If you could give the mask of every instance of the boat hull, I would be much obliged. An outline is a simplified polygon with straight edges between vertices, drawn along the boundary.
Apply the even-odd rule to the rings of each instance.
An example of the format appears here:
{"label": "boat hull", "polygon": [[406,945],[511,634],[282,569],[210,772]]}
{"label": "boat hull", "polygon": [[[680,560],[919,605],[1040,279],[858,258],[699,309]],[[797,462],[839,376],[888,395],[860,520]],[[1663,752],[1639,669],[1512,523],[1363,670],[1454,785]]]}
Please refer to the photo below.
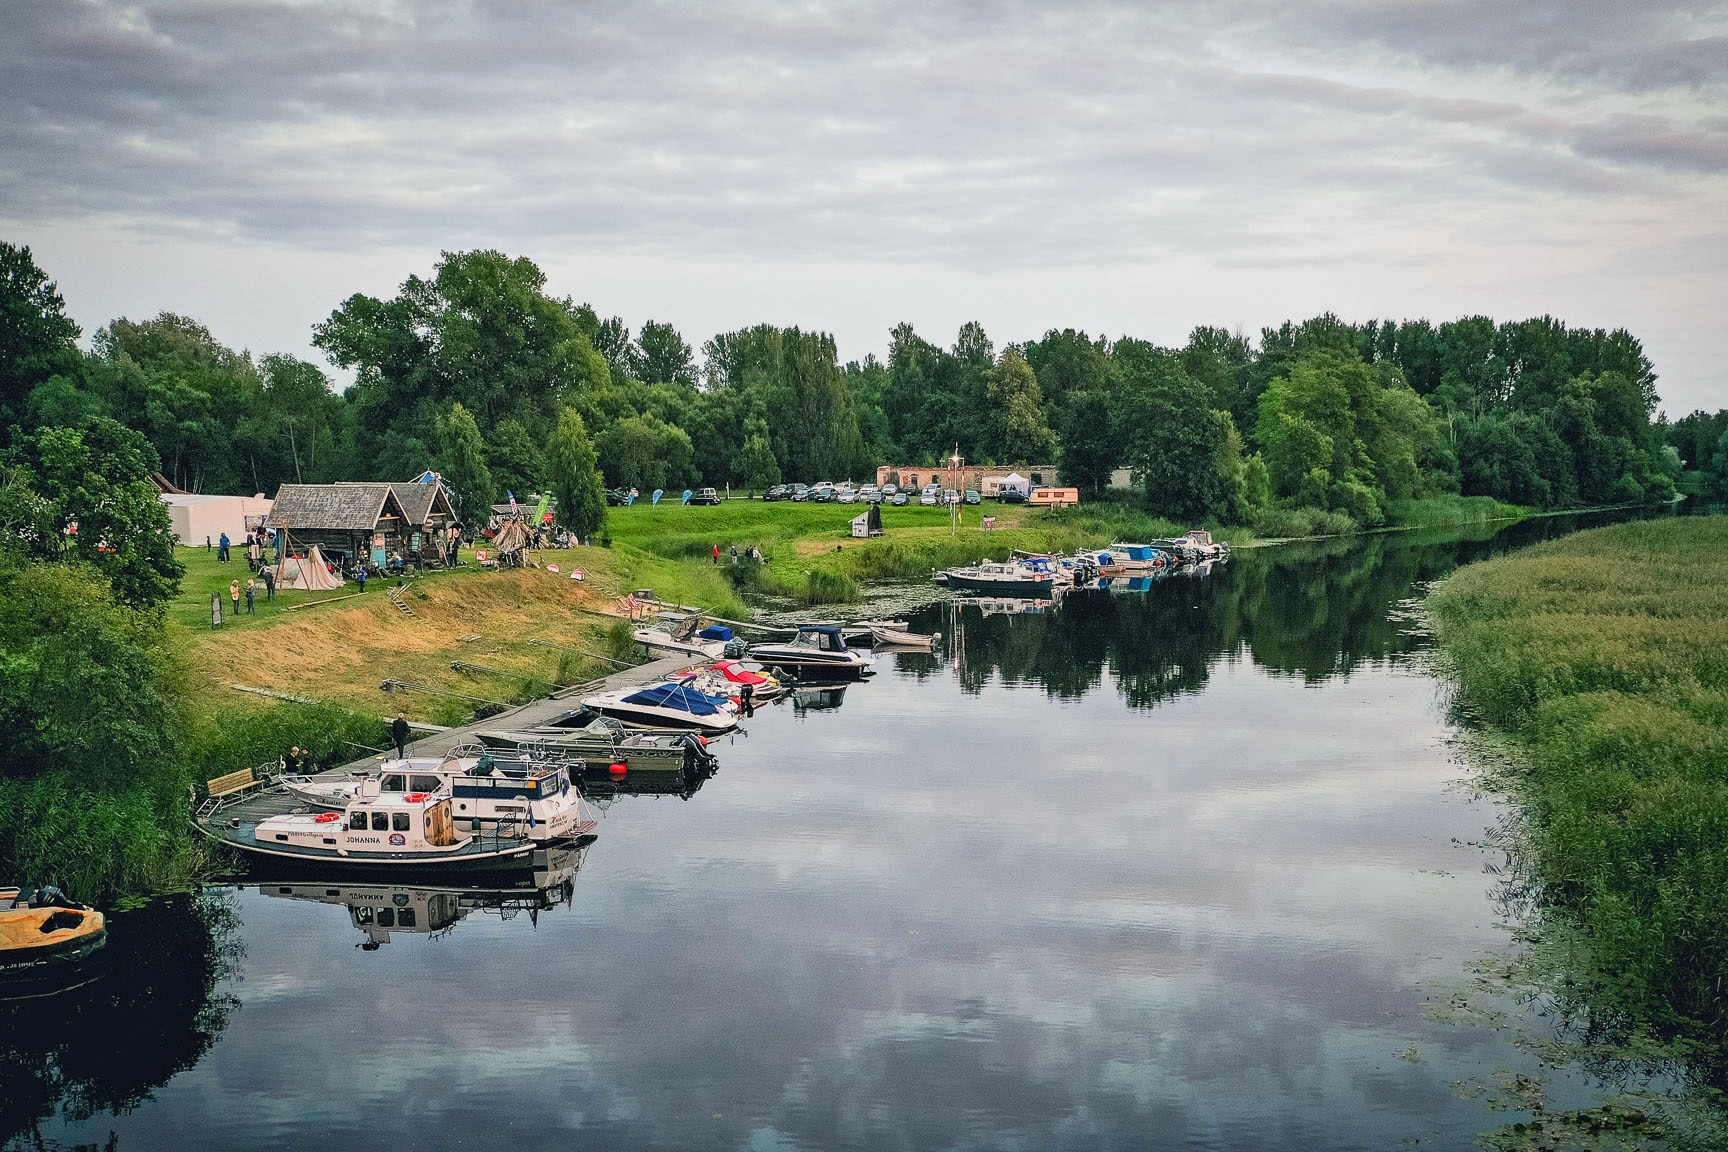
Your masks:
{"label": "boat hull", "polygon": [[947,575],[949,587],[960,590],[970,591],[990,596],[1018,598],[1051,599],[1054,594],[1055,580],[1051,579],[1040,580],[1011,578],[995,579],[976,577],[950,571]]}

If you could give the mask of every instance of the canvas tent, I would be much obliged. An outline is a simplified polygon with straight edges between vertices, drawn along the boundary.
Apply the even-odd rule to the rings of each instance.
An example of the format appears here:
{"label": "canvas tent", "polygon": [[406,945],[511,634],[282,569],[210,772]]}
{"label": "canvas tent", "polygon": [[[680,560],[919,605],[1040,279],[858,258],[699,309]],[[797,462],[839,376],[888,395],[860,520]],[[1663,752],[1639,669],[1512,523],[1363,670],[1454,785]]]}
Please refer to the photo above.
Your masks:
{"label": "canvas tent", "polygon": [[276,579],[279,587],[310,591],[329,591],[341,588],[344,583],[343,579],[329,571],[321,551],[317,546],[313,546],[304,558],[285,556],[277,563]]}
{"label": "canvas tent", "polygon": [[214,544],[225,532],[233,543],[242,544],[250,528],[256,527],[270,511],[273,502],[267,498],[220,495],[163,492],[158,497],[169,510],[172,530],[182,545],[202,546],[207,539]]}
{"label": "canvas tent", "polygon": [[1030,481],[1025,477],[1015,472],[1001,479],[998,484],[998,491],[1014,490],[1024,494],[1029,493]]}

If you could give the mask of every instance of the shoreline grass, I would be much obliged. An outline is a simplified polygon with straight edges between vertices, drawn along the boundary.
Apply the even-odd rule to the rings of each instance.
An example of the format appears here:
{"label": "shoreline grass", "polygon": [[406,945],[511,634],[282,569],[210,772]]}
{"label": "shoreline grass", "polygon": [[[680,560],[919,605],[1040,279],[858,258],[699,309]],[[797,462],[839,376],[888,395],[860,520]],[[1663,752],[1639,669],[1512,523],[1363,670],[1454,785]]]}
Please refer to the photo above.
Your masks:
{"label": "shoreline grass", "polygon": [[1728,517],[1692,517],[1626,523],[1582,532],[1461,569],[1430,595],[1427,606],[1464,704],[1518,748],[1524,767],[1510,778],[1520,803],[1543,905],[1582,931],[1592,953],[1588,971],[1571,974],[1577,987],[1590,990],[1593,1013],[1638,1021],[1658,1035],[1696,1042],[1714,1080],[1728,1072],[1728,804]]}

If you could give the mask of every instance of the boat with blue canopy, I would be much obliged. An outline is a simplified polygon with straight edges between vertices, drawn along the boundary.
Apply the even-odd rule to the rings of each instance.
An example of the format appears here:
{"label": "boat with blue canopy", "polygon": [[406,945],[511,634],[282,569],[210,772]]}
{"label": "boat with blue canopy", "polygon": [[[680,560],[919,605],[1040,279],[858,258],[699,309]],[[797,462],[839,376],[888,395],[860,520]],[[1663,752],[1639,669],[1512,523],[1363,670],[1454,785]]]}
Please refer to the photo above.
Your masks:
{"label": "boat with blue canopy", "polygon": [[702,692],[692,683],[694,676],[585,697],[580,701],[585,707],[628,723],[647,727],[697,731],[709,735],[731,731],[738,724],[737,707],[731,700]]}

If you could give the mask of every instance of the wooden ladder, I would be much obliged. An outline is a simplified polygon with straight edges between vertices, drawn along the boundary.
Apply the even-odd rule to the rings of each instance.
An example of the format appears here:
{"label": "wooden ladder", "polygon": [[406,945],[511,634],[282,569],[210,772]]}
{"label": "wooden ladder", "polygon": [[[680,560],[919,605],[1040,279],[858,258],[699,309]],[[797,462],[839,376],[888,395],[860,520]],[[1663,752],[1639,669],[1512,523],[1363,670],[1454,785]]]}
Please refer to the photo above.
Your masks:
{"label": "wooden ladder", "polygon": [[400,612],[409,617],[415,617],[415,613],[402,597],[407,586],[399,584],[390,588],[389,597],[392,603]]}

